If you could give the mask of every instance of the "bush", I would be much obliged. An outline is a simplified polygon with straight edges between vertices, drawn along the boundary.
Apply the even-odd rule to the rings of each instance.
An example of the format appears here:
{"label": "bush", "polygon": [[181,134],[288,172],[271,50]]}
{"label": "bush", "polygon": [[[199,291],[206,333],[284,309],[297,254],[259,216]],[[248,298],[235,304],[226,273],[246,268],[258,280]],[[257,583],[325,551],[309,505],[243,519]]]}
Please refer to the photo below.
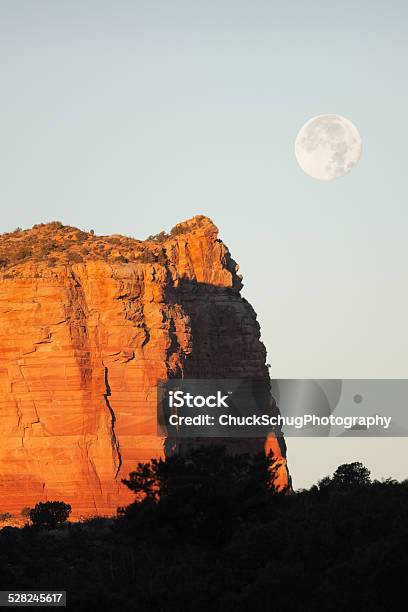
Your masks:
{"label": "bush", "polygon": [[60,229],[64,228],[64,225],[59,221],[53,221],[48,224],[48,225],[50,229]]}
{"label": "bush", "polygon": [[187,541],[197,539],[222,541],[231,534],[238,525],[256,516],[269,516],[271,500],[279,495],[273,485],[277,474],[278,464],[271,453],[268,457],[263,453],[256,455],[243,454],[234,456],[227,453],[225,447],[208,445],[192,449],[184,455],[174,454],[164,461],[155,459],[145,464],[140,463],[137,469],[129,474],[129,478],[121,480],[136,496],[136,501],[127,508],[119,510],[118,515],[131,523],[137,532],[149,528],[157,530],[166,529],[174,530]]}
{"label": "bush", "polygon": [[82,256],[78,253],[73,251],[69,251],[67,254],[67,256],[69,263],[81,263],[84,261],[83,260]]}
{"label": "bush", "polygon": [[25,248],[23,247],[15,253],[15,259],[16,261],[20,261],[32,255],[32,250],[27,248]]}
{"label": "bush", "polygon": [[177,225],[172,228],[170,233],[172,237],[186,233],[186,231],[189,231],[189,228],[187,229],[181,225]]}
{"label": "bush", "polygon": [[169,238],[169,233],[168,235],[165,231],[161,231],[160,233],[154,235],[150,235],[147,239],[147,241],[163,242]]}
{"label": "bush", "polygon": [[52,528],[65,523],[68,519],[71,512],[71,507],[70,505],[60,501],[48,501],[46,502],[39,502],[29,513],[29,517],[33,525],[41,527]]}
{"label": "bush", "polygon": [[27,519],[31,518],[30,517],[30,513],[31,509],[28,507],[24,507],[23,509],[22,507],[21,513],[20,511],[21,516]]}
{"label": "bush", "polygon": [[7,521],[11,519],[12,518],[12,514],[8,512],[4,512],[6,513],[0,513],[0,521]]}
{"label": "bush", "polygon": [[[135,494],[146,499],[119,513],[119,519],[89,518],[61,529],[50,531],[29,527],[18,529],[8,526],[0,528],[0,567],[2,590],[68,590],[71,609],[80,612],[99,609],[120,612],[135,609],[135,597],[138,612],[203,612],[208,610],[243,612],[275,609],[285,611],[343,610],[384,611],[401,610],[400,600],[408,564],[407,536],[408,481],[398,483],[392,479],[368,484],[360,467],[341,466],[337,474],[345,474],[347,484],[351,473],[363,475],[352,488],[314,488],[289,495],[272,494],[265,482],[269,474],[264,457],[230,458],[220,450],[202,450],[139,467],[128,479]],[[158,478],[161,489],[159,497],[155,494]]]}
{"label": "bush", "polygon": [[182,223],[177,225],[172,228],[170,232],[170,236],[173,237],[187,233],[194,229],[196,229],[200,226],[202,221],[205,217],[202,215],[198,215],[195,221],[186,225],[186,224]]}
{"label": "bush", "polygon": [[88,234],[85,232],[81,230],[77,230],[73,236],[74,239],[79,242],[83,242],[83,241],[88,239]]}
{"label": "bush", "polygon": [[334,473],[332,477],[327,476],[318,482],[319,490],[324,490],[329,488],[337,490],[342,490],[353,489],[359,487],[367,486],[371,484],[370,471],[360,462],[341,464]]}
{"label": "bush", "polygon": [[135,257],[135,262],[142,263],[156,263],[157,261],[157,257],[152,251],[148,250],[144,251],[143,251]]}

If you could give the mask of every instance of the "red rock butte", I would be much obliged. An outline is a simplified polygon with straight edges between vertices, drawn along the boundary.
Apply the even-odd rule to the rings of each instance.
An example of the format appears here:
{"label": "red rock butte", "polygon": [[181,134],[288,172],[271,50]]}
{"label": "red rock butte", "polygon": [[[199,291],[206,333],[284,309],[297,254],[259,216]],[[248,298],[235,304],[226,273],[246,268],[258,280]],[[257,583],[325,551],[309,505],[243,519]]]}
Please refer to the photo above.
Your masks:
{"label": "red rock butte", "polygon": [[[99,236],[54,222],[0,235],[0,510],[18,516],[23,508],[44,500],[60,500],[72,504],[72,517],[114,514],[117,507],[130,503],[135,498],[121,482],[138,463],[164,455],[164,439],[156,435],[156,381],[176,376],[195,378],[249,378],[269,380],[265,349],[260,340],[260,331],[254,310],[240,294],[241,278],[227,248],[218,237],[218,230],[211,220],[201,215],[174,226],[169,235],[163,232],[144,241],[118,235]],[[275,453],[279,466],[278,488],[288,484],[284,440],[272,436],[261,444]],[[248,451],[251,440],[234,441],[232,452]]]}

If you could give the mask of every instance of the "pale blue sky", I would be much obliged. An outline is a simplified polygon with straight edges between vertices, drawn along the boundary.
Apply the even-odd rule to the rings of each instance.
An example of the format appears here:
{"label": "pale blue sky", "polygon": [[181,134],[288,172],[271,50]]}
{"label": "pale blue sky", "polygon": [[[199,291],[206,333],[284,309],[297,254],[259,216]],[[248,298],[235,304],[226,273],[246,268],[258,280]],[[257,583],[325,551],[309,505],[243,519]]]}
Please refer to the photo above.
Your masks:
{"label": "pale blue sky", "polygon": [[[142,238],[201,212],[213,218],[244,275],[245,294],[257,310],[274,377],[408,377],[407,201],[406,195],[408,82],[406,76],[408,5],[404,0],[314,1],[207,0],[172,1],[0,0],[0,188],[2,208],[0,232],[55,219],[100,233],[122,233]],[[317,182],[302,173],[295,161],[293,147],[297,131],[306,120],[321,113],[338,113],[354,121],[363,138],[363,158],[349,175],[330,183]],[[297,441],[289,441],[289,452],[299,485],[326,472],[325,464],[309,470]],[[396,460],[394,444],[388,472],[396,474]],[[345,461],[352,441],[345,439],[343,453]]]}

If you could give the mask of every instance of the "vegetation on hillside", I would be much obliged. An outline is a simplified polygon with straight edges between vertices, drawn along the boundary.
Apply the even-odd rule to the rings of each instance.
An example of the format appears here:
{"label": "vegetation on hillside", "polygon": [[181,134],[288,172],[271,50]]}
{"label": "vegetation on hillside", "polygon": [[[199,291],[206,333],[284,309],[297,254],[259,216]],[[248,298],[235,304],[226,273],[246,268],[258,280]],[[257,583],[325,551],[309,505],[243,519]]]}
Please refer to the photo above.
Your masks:
{"label": "vegetation on hillside", "polygon": [[162,231],[159,233],[150,236],[145,240],[152,241],[158,243],[162,243],[170,239],[187,233],[199,228],[203,220],[207,218],[203,215],[197,215],[194,220],[187,223],[180,223],[176,225],[171,229],[169,233]]}
{"label": "vegetation on hillside", "polygon": [[34,225],[32,229],[24,230],[18,228],[13,232],[0,234],[0,270],[5,278],[15,276],[18,272],[18,266],[29,263],[34,265],[43,264],[47,267],[52,268],[83,263],[88,260],[102,260],[110,263],[125,264],[130,262],[141,263],[166,263],[165,251],[161,245],[148,245],[141,241],[128,237],[119,235],[103,236],[96,236],[93,230],[86,232],[71,226],[64,226],[59,220],[50,223]]}
{"label": "vegetation on hillside", "polygon": [[117,519],[96,518],[74,523],[40,521],[20,529],[7,527],[0,531],[0,567],[3,589],[67,589],[69,607],[78,611],[95,609],[174,612],[280,610],[369,610],[400,609],[398,600],[408,564],[407,537],[408,482],[372,481],[368,470],[359,463],[344,464],[310,489],[291,494],[278,494],[270,484],[274,474],[274,457],[254,456],[229,457],[220,447],[204,447],[183,456],[176,455],[167,460],[140,464],[124,481],[135,494],[135,502],[119,512]]}

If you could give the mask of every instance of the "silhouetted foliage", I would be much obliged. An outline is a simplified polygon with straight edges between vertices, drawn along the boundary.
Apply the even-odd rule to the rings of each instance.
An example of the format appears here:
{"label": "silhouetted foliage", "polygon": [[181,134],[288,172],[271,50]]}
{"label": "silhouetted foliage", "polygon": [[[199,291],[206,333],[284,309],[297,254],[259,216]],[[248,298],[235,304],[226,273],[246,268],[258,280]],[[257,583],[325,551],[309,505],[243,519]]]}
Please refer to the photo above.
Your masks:
{"label": "silhouetted foliage", "polygon": [[408,564],[407,535],[408,481],[371,481],[368,470],[358,463],[344,464],[321,485],[289,495],[276,495],[271,488],[268,474],[277,469],[272,457],[228,456],[222,448],[208,447],[139,465],[125,480],[137,499],[115,519],[96,517],[77,523],[66,523],[57,530],[7,527],[0,530],[0,570],[3,589],[68,590],[69,608],[80,612],[97,609],[119,612],[137,610],[143,612],[250,612],[254,610],[312,611],[317,610],[356,610],[377,611],[401,609],[400,598]]}
{"label": "silhouetted foliage", "polygon": [[46,502],[39,502],[34,508],[30,510],[29,516],[32,523],[36,526],[52,528],[65,523],[68,519],[71,512],[71,506],[61,501],[48,501]]}
{"label": "silhouetted foliage", "polygon": [[330,486],[332,489],[343,490],[350,489],[369,485],[371,483],[370,472],[361,462],[354,462],[340,465],[334,473],[332,478],[326,477],[319,481],[319,488],[324,489]]}
{"label": "silhouetted foliage", "polygon": [[138,469],[122,482],[137,495],[137,501],[122,512],[123,516],[133,522],[133,527],[137,530],[145,524],[146,520],[150,523],[155,521],[158,531],[162,528],[176,530],[188,539],[200,538],[209,540],[222,539],[233,530],[238,521],[247,520],[256,513],[260,518],[268,506],[270,499],[276,492],[269,484],[274,480],[276,473],[276,465],[273,456],[243,454],[236,456],[229,455],[222,446],[204,446],[192,450],[186,455],[175,454],[164,461],[155,459],[147,464],[139,464]]}

